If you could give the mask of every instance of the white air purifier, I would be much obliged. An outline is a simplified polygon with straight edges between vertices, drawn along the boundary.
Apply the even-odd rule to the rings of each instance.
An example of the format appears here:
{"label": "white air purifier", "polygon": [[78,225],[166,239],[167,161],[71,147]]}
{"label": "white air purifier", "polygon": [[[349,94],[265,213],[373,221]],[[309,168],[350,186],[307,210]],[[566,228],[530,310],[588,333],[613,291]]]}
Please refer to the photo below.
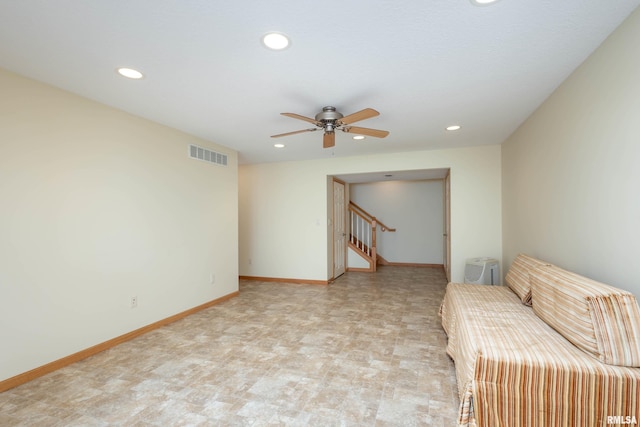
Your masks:
{"label": "white air purifier", "polygon": [[491,258],[471,258],[466,261],[464,278],[464,282],[468,284],[497,285],[500,285],[500,272],[498,260]]}

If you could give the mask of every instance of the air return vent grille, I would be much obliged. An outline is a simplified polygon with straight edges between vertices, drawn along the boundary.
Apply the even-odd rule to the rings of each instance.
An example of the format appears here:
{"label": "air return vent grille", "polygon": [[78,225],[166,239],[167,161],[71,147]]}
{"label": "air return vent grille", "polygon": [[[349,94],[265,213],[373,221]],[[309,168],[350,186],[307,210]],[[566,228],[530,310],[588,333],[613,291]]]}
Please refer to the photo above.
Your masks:
{"label": "air return vent grille", "polygon": [[228,156],[225,154],[219,153],[205,148],[190,144],[189,147],[189,157],[199,160],[224,166],[227,166]]}

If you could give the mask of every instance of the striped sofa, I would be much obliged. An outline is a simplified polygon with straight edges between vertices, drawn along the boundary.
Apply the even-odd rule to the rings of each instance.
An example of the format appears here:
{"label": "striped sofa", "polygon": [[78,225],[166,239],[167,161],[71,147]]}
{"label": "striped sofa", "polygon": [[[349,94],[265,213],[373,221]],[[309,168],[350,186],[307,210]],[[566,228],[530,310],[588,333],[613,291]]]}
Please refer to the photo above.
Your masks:
{"label": "striped sofa", "polygon": [[458,427],[525,427],[576,427],[640,425],[640,309],[633,294],[594,281],[521,254],[513,262],[506,278],[508,286],[490,286],[449,283],[440,310],[442,325],[448,337],[447,352],[455,363],[460,402]]}

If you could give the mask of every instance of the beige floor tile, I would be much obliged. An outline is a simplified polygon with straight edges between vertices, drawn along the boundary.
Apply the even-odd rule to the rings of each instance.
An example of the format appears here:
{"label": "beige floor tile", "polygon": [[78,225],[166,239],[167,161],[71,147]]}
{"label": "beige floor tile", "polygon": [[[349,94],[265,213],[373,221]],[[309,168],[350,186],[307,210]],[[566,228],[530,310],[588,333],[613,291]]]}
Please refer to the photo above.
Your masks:
{"label": "beige floor tile", "polygon": [[0,425],[6,426],[263,426],[454,426],[458,405],[454,366],[445,352],[446,340],[437,314],[447,281],[439,269],[383,267],[376,273],[347,273],[330,286],[240,281],[240,296],[21,386],[0,394]]}

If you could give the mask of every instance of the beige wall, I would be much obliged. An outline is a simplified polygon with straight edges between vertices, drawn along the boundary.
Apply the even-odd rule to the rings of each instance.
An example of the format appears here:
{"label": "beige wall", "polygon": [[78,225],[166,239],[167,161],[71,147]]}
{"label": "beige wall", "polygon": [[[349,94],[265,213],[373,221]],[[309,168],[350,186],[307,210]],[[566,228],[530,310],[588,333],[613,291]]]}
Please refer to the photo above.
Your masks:
{"label": "beige wall", "polygon": [[463,281],[464,259],[479,256],[502,257],[501,214],[501,192],[500,145],[480,147],[326,159],[309,161],[243,165],[239,167],[240,207],[240,271],[241,275],[317,280],[330,279],[331,252],[328,248],[329,237],[328,190],[327,176],[344,174],[439,168],[451,168],[451,198],[452,280]]}
{"label": "beige wall", "polygon": [[640,147],[640,57],[637,53],[640,36],[640,10],[637,10],[558,89],[503,145],[503,210],[504,262],[509,265],[518,252],[525,252],[579,273],[631,291],[640,297]]}
{"label": "beige wall", "polygon": [[[16,75],[0,69],[0,343],[0,381],[11,377],[237,290],[237,155],[233,151]],[[186,152],[190,142],[229,154],[229,167],[223,167],[189,159]],[[130,309],[130,297],[138,296],[138,308]],[[210,273],[215,274],[215,284],[210,283]]]}

